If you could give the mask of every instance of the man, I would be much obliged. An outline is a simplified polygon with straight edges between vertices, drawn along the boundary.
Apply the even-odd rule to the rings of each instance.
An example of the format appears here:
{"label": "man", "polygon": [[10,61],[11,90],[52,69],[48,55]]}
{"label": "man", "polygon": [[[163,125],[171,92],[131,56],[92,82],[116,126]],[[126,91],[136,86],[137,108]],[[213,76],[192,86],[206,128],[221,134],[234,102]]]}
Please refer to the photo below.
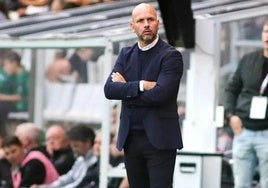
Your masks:
{"label": "man", "polygon": [[268,187],[268,115],[267,106],[268,86],[267,88],[268,74],[268,19],[263,26],[262,35],[263,50],[254,52],[247,54],[241,59],[235,72],[226,90],[226,102],[225,106],[227,115],[229,118],[229,123],[234,133],[233,148],[233,169],[235,184],[235,188],[251,188],[252,181],[257,163],[258,164],[260,176],[260,187],[264,188]]}
{"label": "man", "polygon": [[77,49],[74,54],[73,54],[69,60],[71,65],[71,74],[76,78],[78,83],[87,83],[88,81],[88,72],[87,63],[91,58],[93,53],[92,49],[80,48],[82,49]]}
{"label": "man", "polygon": [[21,60],[20,56],[16,52],[7,50],[9,51],[4,52],[3,59],[3,67],[0,68],[0,125],[1,131],[4,136],[6,135],[6,131],[4,126],[7,116],[10,111],[26,111],[28,108],[28,103],[29,81],[29,75],[21,65]]}
{"label": "man", "polygon": [[71,168],[74,162],[74,155],[70,147],[70,145],[69,140],[65,131],[62,126],[56,124],[52,124],[48,129],[46,133],[46,149],[49,154],[50,159],[55,167],[59,174],[60,175],[66,174]]}
{"label": "man", "polygon": [[39,128],[34,123],[30,122],[26,122],[18,125],[15,130],[15,135],[18,137],[22,144],[26,152],[30,151],[31,150],[37,150],[41,152],[47,156],[48,157],[49,155],[46,150],[45,147],[42,143],[43,137],[43,131]]}
{"label": "man", "polygon": [[11,171],[12,169],[12,182],[14,188],[18,188],[29,187],[34,184],[50,183],[54,181],[58,178],[58,174],[56,170],[53,165],[45,155],[38,151],[30,151],[26,153],[22,144],[19,139],[15,136],[11,137],[7,137],[4,139],[3,146],[6,158],[12,166]]}
{"label": "man", "polygon": [[73,165],[71,169],[65,174],[60,176],[58,180],[55,181],[50,184],[45,185],[33,186],[35,188],[39,187],[40,188],[57,188],[61,187],[68,188],[80,188],[84,187],[91,188],[96,188],[98,185],[98,162],[97,157],[93,155],[93,147],[95,136],[94,131],[90,128],[84,125],[76,125],[67,132],[68,138],[69,138],[71,147],[74,153],[78,156]]}
{"label": "man", "polygon": [[122,100],[121,118],[117,144],[117,148],[120,150],[124,149],[125,164],[130,187],[135,188],[148,188],[163,187],[168,188],[172,187],[174,167],[176,155],[176,149],[182,149],[182,141],[178,116],[177,111],[177,97],[181,78],[183,71],[183,63],[181,53],[158,37],[159,22],[155,8],[149,4],[141,3],[135,7],[132,13],[132,20],[130,24],[131,29],[135,32],[138,37],[138,42],[131,47],[122,48],[113,70],[104,87],[105,96],[109,99],[117,99]]}
{"label": "man", "polygon": [[54,60],[49,64],[46,70],[46,77],[48,81],[53,82],[71,82],[75,80],[74,76],[71,75],[71,65],[69,61],[66,57],[67,53],[66,49],[61,49],[56,51]]}

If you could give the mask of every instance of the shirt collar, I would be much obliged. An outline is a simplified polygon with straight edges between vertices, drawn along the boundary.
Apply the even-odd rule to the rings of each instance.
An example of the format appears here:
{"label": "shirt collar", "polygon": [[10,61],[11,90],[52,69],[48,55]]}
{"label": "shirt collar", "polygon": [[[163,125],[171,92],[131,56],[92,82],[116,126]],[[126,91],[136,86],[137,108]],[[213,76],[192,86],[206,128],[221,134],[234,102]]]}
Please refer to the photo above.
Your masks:
{"label": "shirt collar", "polygon": [[156,39],[151,43],[144,47],[141,47],[139,42],[138,41],[138,46],[141,51],[146,51],[154,47],[158,41],[159,40],[159,36],[157,35]]}

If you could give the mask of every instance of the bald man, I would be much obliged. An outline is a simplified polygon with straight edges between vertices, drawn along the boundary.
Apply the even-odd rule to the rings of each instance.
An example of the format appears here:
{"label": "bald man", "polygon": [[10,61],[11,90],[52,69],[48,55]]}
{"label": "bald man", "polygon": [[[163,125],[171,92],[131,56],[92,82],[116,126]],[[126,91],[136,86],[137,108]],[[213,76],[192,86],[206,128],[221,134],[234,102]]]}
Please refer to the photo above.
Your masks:
{"label": "bald man", "polygon": [[108,78],[104,87],[105,96],[109,99],[121,100],[122,104],[117,145],[118,150],[124,149],[125,164],[128,178],[131,188],[171,188],[173,183],[173,176],[176,154],[177,149],[182,149],[182,141],[177,110],[177,98],[180,84],[180,80],[183,73],[183,63],[181,53],[161,39],[158,34],[159,26],[159,20],[155,9],[151,4],[141,3],[134,8],[132,12],[132,19],[130,25],[131,29],[137,36],[138,42],[130,47],[126,47],[121,50],[111,74]]}
{"label": "bald man", "polygon": [[71,168],[75,160],[74,155],[70,146],[68,138],[66,132],[62,126],[55,124],[49,127],[46,133],[46,149],[49,154],[51,160],[56,169],[60,175],[62,175],[68,172]]}

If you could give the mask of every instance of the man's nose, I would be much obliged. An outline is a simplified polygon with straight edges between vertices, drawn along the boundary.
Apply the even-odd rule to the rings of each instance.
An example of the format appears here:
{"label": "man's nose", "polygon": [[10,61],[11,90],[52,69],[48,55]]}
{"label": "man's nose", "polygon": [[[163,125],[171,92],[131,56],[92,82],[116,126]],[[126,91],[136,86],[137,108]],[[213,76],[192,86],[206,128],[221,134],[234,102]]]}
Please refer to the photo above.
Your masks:
{"label": "man's nose", "polygon": [[149,21],[145,20],[144,23],[144,27],[148,27],[149,25]]}

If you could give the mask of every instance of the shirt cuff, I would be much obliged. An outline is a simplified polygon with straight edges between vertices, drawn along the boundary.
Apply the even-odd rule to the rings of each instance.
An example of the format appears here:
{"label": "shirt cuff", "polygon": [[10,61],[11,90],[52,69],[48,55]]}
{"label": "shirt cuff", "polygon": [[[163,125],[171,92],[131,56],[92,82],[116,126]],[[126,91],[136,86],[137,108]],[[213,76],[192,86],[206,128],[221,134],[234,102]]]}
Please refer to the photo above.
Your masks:
{"label": "shirt cuff", "polygon": [[144,80],[141,80],[139,83],[139,89],[142,93],[144,90]]}

